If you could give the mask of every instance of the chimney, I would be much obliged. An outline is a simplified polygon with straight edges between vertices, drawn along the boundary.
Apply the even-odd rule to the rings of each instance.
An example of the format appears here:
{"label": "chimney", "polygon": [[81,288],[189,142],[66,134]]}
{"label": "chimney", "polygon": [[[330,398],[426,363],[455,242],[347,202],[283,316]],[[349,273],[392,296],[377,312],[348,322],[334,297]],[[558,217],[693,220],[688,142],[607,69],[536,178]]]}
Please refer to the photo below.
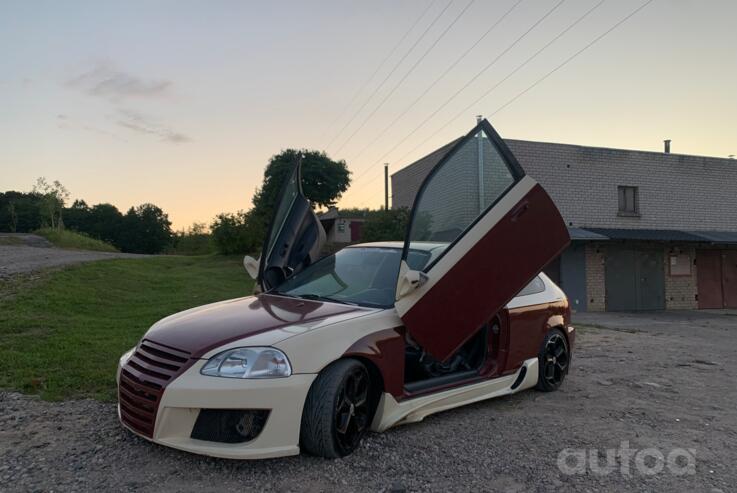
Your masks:
{"label": "chimney", "polygon": [[476,122],[477,124],[481,122],[483,119],[483,115],[476,115]]}
{"label": "chimney", "polygon": [[671,141],[670,139],[666,139],[665,141],[664,139],[664,153],[670,153],[670,147]]}

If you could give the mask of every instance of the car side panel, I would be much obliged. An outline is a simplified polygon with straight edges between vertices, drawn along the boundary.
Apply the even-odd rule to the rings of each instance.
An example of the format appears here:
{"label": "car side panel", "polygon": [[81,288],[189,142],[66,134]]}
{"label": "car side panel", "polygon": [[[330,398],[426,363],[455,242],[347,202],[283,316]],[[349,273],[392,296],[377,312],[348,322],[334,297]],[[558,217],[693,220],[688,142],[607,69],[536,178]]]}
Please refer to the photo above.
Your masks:
{"label": "car side panel", "polygon": [[[527,306],[521,306],[509,309],[510,331],[510,338],[509,353],[505,373],[516,371],[526,360],[537,356],[546,333],[553,327],[567,327],[568,304],[566,300],[558,301]],[[567,337],[567,330],[563,330]]]}
{"label": "car side panel", "polygon": [[405,353],[405,339],[403,334],[404,328],[388,329],[373,333],[358,340],[344,353],[343,357],[358,357],[367,359],[377,367],[383,379],[384,391],[390,393],[396,398],[401,398],[403,394]]}

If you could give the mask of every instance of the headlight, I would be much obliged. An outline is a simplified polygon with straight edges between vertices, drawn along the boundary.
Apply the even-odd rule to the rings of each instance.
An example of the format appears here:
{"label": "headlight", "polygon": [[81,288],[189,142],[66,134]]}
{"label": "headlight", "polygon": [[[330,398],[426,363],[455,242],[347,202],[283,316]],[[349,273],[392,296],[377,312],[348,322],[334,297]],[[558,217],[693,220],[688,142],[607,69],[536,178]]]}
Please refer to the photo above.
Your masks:
{"label": "headlight", "polygon": [[248,348],[238,348],[225,351],[210,358],[200,371],[202,375],[233,378],[263,378],[286,377],[291,376],[291,366],[285,354],[276,349],[268,347],[252,347]]}

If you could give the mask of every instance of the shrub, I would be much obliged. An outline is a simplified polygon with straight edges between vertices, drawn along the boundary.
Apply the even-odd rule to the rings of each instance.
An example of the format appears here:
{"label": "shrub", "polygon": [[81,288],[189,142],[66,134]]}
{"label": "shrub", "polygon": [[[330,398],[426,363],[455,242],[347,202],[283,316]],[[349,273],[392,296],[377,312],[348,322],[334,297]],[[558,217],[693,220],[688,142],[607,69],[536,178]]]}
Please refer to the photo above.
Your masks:
{"label": "shrub", "polygon": [[258,252],[262,247],[264,237],[263,230],[258,222],[254,217],[253,210],[247,212],[243,211],[239,211],[236,213],[222,213],[217,216],[211,225],[212,238],[218,253],[225,254],[252,254]]}
{"label": "shrub", "polygon": [[92,238],[82,233],[66,230],[47,228],[41,228],[34,233],[42,236],[56,246],[61,248],[87,250],[110,252],[117,252],[118,250],[113,246],[100,240]]}

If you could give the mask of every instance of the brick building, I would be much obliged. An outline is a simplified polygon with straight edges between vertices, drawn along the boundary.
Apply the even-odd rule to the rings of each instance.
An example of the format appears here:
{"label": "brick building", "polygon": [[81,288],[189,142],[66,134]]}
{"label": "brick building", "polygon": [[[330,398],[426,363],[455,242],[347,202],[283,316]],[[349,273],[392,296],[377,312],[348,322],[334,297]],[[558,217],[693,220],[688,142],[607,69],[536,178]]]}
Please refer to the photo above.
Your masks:
{"label": "brick building", "polygon": [[[574,309],[582,311],[699,308],[737,308],[737,160],[653,152],[614,149],[507,139],[506,142],[525,170],[546,189],[559,208],[569,228],[573,244],[545,270],[568,294]],[[411,207],[416,193],[423,179],[454,142],[392,174],[392,208]]]}

